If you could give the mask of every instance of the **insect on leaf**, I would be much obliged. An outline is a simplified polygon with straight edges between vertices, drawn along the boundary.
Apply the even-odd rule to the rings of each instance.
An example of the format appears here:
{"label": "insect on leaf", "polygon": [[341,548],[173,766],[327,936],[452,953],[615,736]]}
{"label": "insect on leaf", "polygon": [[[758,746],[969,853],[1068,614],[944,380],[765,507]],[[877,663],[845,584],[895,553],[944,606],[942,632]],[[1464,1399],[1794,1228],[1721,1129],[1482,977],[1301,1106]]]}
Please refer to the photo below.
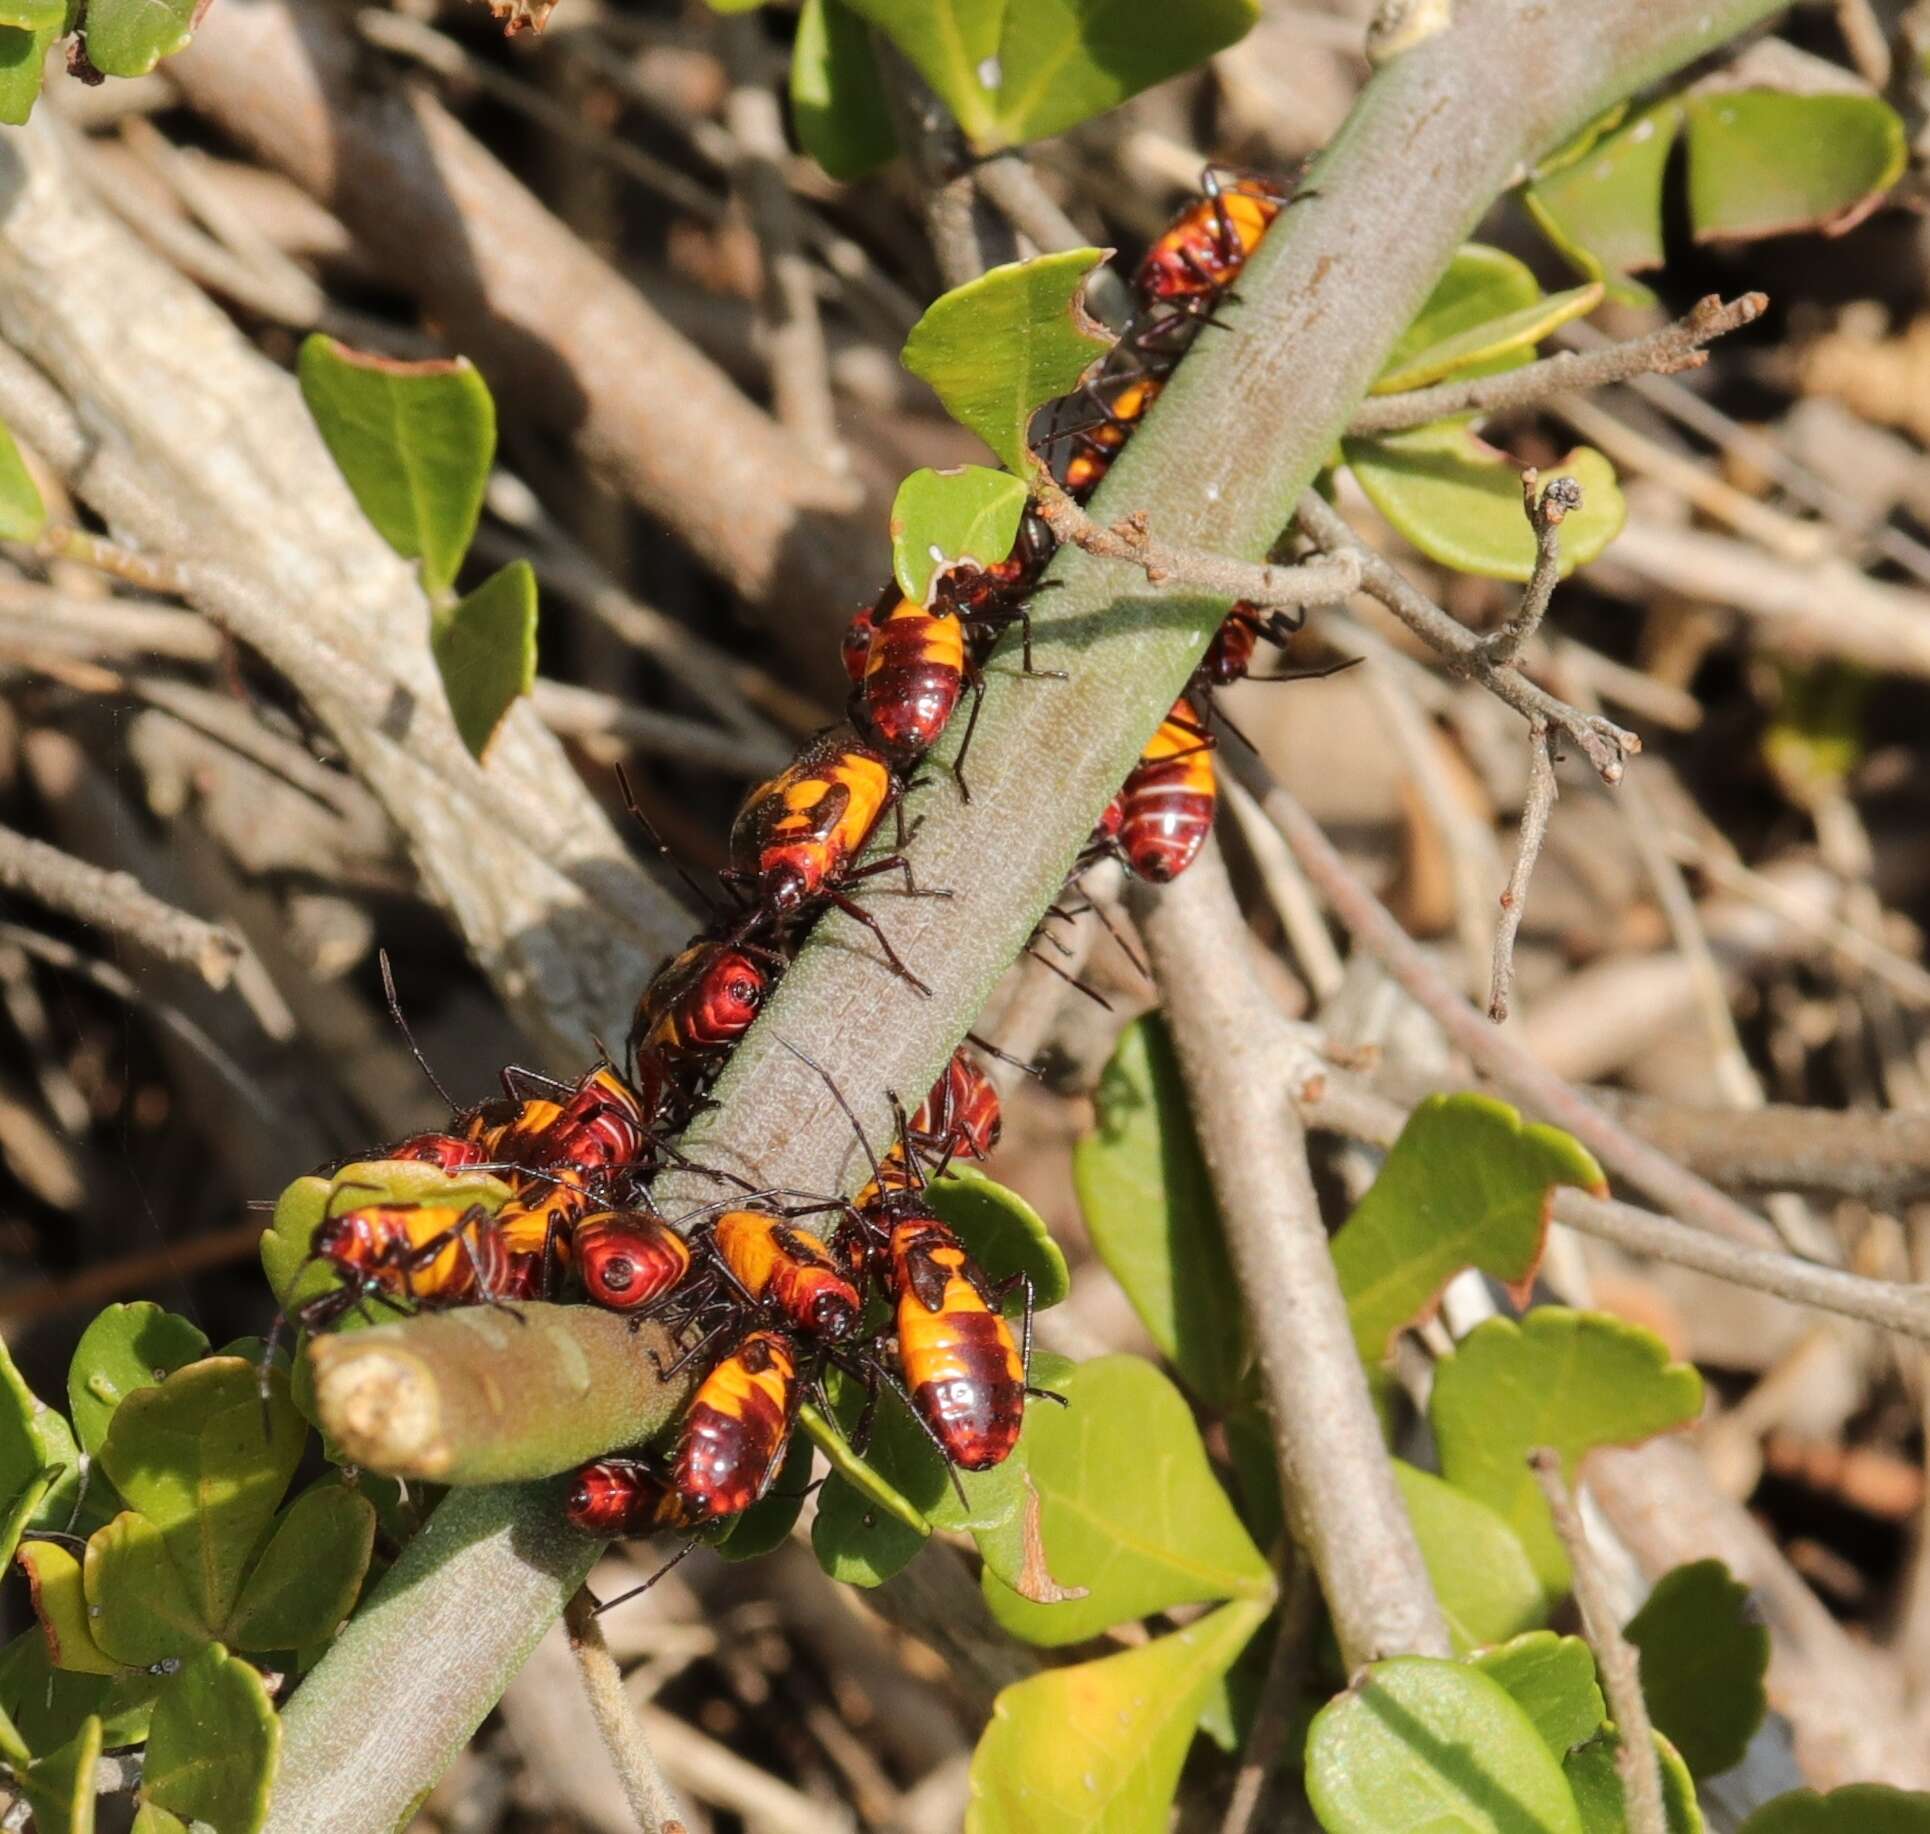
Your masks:
{"label": "insect on leaf", "polygon": [[965,559],[985,567],[1004,560],[1012,551],[1027,498],[1024,481],[1008,473],[977,466],[965,466],[941,471],[921,469],[910,474],[899,487],[890,516],[894,574],[901,592],[918,603],[929,603],[933,576],[940,568]]}

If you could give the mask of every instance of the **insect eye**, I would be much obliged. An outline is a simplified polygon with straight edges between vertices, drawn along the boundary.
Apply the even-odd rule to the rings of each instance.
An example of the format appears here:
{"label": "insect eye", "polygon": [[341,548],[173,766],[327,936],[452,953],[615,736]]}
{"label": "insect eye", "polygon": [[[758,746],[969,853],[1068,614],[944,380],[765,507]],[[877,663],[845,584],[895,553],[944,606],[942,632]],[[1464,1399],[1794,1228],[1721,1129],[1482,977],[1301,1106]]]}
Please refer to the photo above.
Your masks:
{"label": "insect eye", "polygon": [[615,1256],[606,1261],[601,1268],[598,1275],[600,1285],[611,1292],[620,1294],[627,1291],[635,1281],[635,1265],[627,1256]]}

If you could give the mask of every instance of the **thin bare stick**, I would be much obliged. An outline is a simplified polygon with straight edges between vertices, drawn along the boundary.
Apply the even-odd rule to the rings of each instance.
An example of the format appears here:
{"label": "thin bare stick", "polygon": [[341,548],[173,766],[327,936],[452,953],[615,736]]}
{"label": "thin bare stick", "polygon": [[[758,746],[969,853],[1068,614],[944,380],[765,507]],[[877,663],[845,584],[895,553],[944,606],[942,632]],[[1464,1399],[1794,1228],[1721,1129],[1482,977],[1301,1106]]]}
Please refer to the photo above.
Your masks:
{"label": "thin bare stick", "polygon": [[1270,1029],[1254,1021],[1269,1010],[1266,993],[1253,977],[1242,918],[1217,848],[1210,845],[1183,878],[1158,891],[1136,886],[1131,907],[1151,958],[1251,1325],[1292,1532],[1317,1572],[1347,1670],[1394,1653],[1447,1653],[1447,1632],[1394,1480],[1336,1279],[1297,1117],[1283,1127],[1277,1080],[1268,1061]]}
{"label": "thin bare stick", "polygon": [[1647,374],[1670,374],[1698,367],[1707,361],[1706,343],[1755,321],[1767,309],[1767,296],[1753,291],[1725,304],[1716,294],[1703,298],[1680,320],[1654,333],[1583,353],[1567,352],[1502,374],[1369,399],[1357,410],[1348,430],[1354,434],[1386,433],[1419,426],[1452,414],[1469,412],[1496,413],[1533,406],[1554,396],[1597,388]]}
{"label": "thin bare stick", "polygon": [[[1747,1289],[1863,1322],[1923,1342],[1930,1342],[1930,1287],[1881,1281],[1808,1262],[1781,1250],[1729,1241],[1634,1206],[1560,1186],[1552,1203],[1555,1220],[1632,1254],[1692,1269]],[[1320,1060],[1315,1047],[1294,1028],[1282,1079],[1308,1125],[1384,1148],[1392,1145],[1407,1118],[1408,1109]]]}
{"label": "thin bare stick", "polygon": [[165,557],[143,554],[70,525],[56,525],[47,529],[37,544],[45,554],[79,562],[150,592],[185,597],[188,588],[181,569]]}
{"label": "thin bare stick", "polygon": [[659,1769],[639,1719],[624,1690],[620,1671],[603,1635],[590,1594],[580,1587],[563,1610],[565,1627],[592,1716],[616,1770],[627,1801],[644,1834],[686,1834],[687,1825],[681,1805]]}
{"label": "thin bare stick", "polygon": [[[1041,185],[1030,163],[1021,155],[1008,152],[994,155],[973,168],[973,183],[1019,233],[1029,239],[1042,254],[1084,246],[1089,241]],[[1110,264],[1099,267],[1087,280],[1086,303],[1107,323],[1121,329],[1131,316],[1133,301],[1124,279]]]}
{"label": "thin bare stick", "polygon": [[1298,525],[1328,554],[1353,553],[1361,568],[1361,589],[1374,597],[1443,658],[1451,670],[1470,678],[1530,721],[1540,717],[1549,727],[1569,734],[1605,783],[1620,782],[1627,757],[1641,750],[1640,737],[1601,717],[1584,712],[1546,692],[1510,666],[1498,666],[1488,655],[1483,641],[1425,596],[1400,572],[1365,547],[1344,520],[1316,491],[1308,490],[1295,508]]}
{"label": "thin bare stick", "polygon": [[1604,1578],[1590,1549],[1578,1509],[1563,1475],[1560,1455],[1547,1447],[1531,1451],[1528,1461],[1553,1513],[1555,1528],[1570,1562],[1576,1597],[1620,1739],[1615,1761],[1622,1780],[1625,1811],[1631,1834],[1668,1834],[1658,1759],[1646,1703],[1641,1688],[1637,1657],[1617,1625]]}
{"label": "thin bare stick", "polygon": [[45,906],[132,941],[164,961],[192,968],[215,990],[228,985],[244,946],[226,927],[209,923],[153,897],[129,873],[103,870],[36,839],[0,827],[0,887],[30,896]]}
{"label": "thin bare stick", "polygon": [[1357,941],[1369,949],[1485,1076],[1548,1121],[1574,1134],[1611,1170],[1628,1179],[1685,1222],[1756,1246],[1774,1246],[1777,1237],[1763,1220],[1637,1138],[1470,1007],[1441,976],[1434,964],[1351,870],[1303,807],[1250,760],[1237,765],[1251,781],[1262,781],[1261,800],[1309,878]]}
{"label": "thin bare stick", "polygon": [[1291,1569],[1284,1577],[1280,1623],[1255,1708],[1252,1732],[1231,1789],[1219,1834],[1250,1834],[1265,1800],[1266,1785],[1281,1764],[1295,1720],[1293,1709],[1295,1692],[1306,1684],[1312,1657],[1311,1638],[1318,1622],[1318,1593],[1308,1563],[1290,1552]]}
{"label": "thin bare stick", "polygon": [[1126,561],[1142,570],[1150,583],[1188,589],[1229,600],[1242,600],[1262,609],[1291,609],[1342,602],[1365,584],[1365,569],[1352,549],[1338,549],[1293,566],[1246,562],[1155,542],[1148,531],[1145,515],[1139,511],[1110,526],[1097,523],[1055,483],[1041,475],[1033,479],[1035,506],[1058,538],[1096,556]]}
{"label": "thin bare stick", "polygon": [[1520,822],[1516,856],[1507,885],[1500,896],[1501,915],[1496,926],[1488,1017],[1500,1025],[1509,1016],[1514,974],[1514,947],[1524,913],[1529,882],[1545,841],[1551,814],[1559,792],[1547,725],[1538,721],[1531,723],[1529,735],[1529,779]]}
{"label": "thin bare stick", "polygon": [[1489,662],[1504,665],[1512,663],[1523,644],[1535,635],[1547,610],[1560,573],[1559,529],[1566,516],[1582,508],[1581,486],[1571,477],[1555,477],[1537,496],[1538,472],[1531,466],[1522,473],[1523,508],[1536,542],[1536,560],[1515,617],[1485,640],[1484,646]]}

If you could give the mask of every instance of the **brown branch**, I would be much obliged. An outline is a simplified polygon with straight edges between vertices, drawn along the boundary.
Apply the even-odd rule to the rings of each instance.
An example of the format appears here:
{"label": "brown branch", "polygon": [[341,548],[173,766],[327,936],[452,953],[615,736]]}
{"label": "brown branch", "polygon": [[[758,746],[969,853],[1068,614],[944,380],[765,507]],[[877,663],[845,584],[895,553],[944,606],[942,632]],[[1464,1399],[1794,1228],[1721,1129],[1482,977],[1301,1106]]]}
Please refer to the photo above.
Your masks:
{"label": "brown branch", "polygon": [[1349,426],[1350,435],[1379,434],[1413,428],[1450,415],[1471,412],[1494,414],[1534,406],[1555,396],[1598,388],[1646,374],[1666,375],[1698,367],[1707,361],[1705,344],[1755,321],[1768,308],[1766,295],[1754,291],[1726,304],[1715,294],[1701,299],[1682,319],[1651,334],[1591,351],[1562,353],[1501,374],[1367,399],[1356,412]]}
{"label": "brown branch", "polygon": [[[979,191],[1042,253],[1087,246],[1090,240],[1050,197],[1029,162],[1020,153],[1008,152],[993,155],[973,167],[972,178]],[[1095,315],[1116,329],[1123,328],[1132,314],[1133,302],[1129,287],[1115,267],[1109,263],[1097,269],[1086,281],[1085,302]]]}
{"label": "brown branch", "polygon": [[1560,1454],[1546,1447],[1531,1451],[1528,1462],[1546,1498],[1571,1568],[1575,1595],[1620,1739],[1615,1759],[1623,1787],[1624,1808],[1631,1834],[1668,1834],[1657,1751],[1635,1654],[1618,1627],[1607,1587],[1588,1542],[1579,1511],[1564,1479]]}
{"label": "brown branch", "polygon": [[1444,659],[1451,671],[1469,677],[1532,723],[1537,719],[1571,737],[1606,784],[1620,781],[1627,757],[1641,750],[1640,737],[1597,715],[1588,714],[1549,694],[1510,666],[1498,666],[1488,655],[1483,641],[1425,596],[1400,572],[1365,547],[1343,519],[1316,491],[1308,490],[1295,509],[1299,526],[1329,555],[1352,553],[1359,559],[1362,587]]}
{"label": "brown branch", "polygon": [[1060,540],[1099,557],[1124,561],[1142,570],[1149,583],[1233,601],[1242,600],[1261,609],[1293,609],[1341,602],[1363,586],[1365,570],[1352,550],[1331,551],[1294,566],[1246,562],[1160,543],[1151,536],[1144,513],[1136,512],[1109,526],[1098,523],[1054,482],[1041,474],[1033,479],[1035,508]]}
{"label": "brown branch", "polygon": [[179,568],[164,556],[139,553],[123,545],[69,525],[55,525],[44,533],[38,545],[44,554],[79,562],[151,593],[184,596],[187,586]]}
{"label": "brown branch", "polygon": [[1251,1734],[1229,1794],[1219,1834],[1249,1834],[1266,1800],[1266,1788],[1288,1754],[1289,1739],[1300,1722],[1294,1710],[1298,1694],[1309,1684],[1315,1653],[1312,1641],[1319,1627],[1319,1594],[1307,1561],[1290,1554],[1290,1569],[1283,1579],[1283,1595],[1275,1641],[1255,1705]]}
{"label": "brown branch", "polygon": [[1249,964],[1246,930],[1217,848],[1210,845],[1183,878],[1157,891],[1135,887],[1132,912],[1148,947],[1252,1331],[1293,1535],[1317,1572],[1347,1670],[1397,1653],[1447,1654],[1448,1636],[1397,1488],[1336,1277],[1299,1125],[1283,1123],[1267,1027],[1254,1022],[1270,1008]]}
{"label": "brown branch", "polygon": [[34,838],[0,826],[0,887],[31,897],[46,906],[131,941],[162,960],[192,968],[215,990],[226,986],[244,949],[239,939],[224,926],[211,924],[153,897],[128,873],[101,869]]}
{"label": "brown branch", "polygon": [[578,1589],[564,1610],[564,1622],[571,1652],[575,1657],[585,1696],[628,1803],[643,1834],[687,1834],[683,1810],[659,1769],[636,1711],[624,1689],[620,1670],[601,1631],[594,1602],[586,1589]]}
{"label": "brown branch", "polygon": [[1521,647],[1535,635],[1549,606],[1560,572],[1559,528],[1566,517],[1582,508],[1581,486],[1572,478],[1556,477],[1537,495],[1538,472],[1530,466],[1522,474],[1523,506],[1537,547],[1534,564],[1516,615],[1483,642],[1488,662],[1498,665],[1512,665]]}
{"label": "brown branch", "polygon": [[1498,1025],[1509,1015],[1514,975],[1514,946],[1523,919],[1529,882],[1545,841],[1552,811],[1559,792],[1546,725],[1538,721],[1531,723],[1528,742],[1529,778],[1520,821],[1516,857],[1506,886],[1500,896],[1501,914],[1495,932],[1488,1017]]}
{"label": "brown branch", "polygon": [[1766,1247],[1776,1241],[1767,1223],[1636,1137],[1484,1019],[1442,977],[1428,957],[1350,869],[1307,812],[1257,765],[1247,764],[1247,774],[1264,782],[1260,800],[1311,880],[1356,941],[1370,950],[1394,978],[1434,1019],[1481,1072],[1540,1117],[1571,1132],[1611,1170],[1628,1179],[1684,1221],[1738,1241]]}

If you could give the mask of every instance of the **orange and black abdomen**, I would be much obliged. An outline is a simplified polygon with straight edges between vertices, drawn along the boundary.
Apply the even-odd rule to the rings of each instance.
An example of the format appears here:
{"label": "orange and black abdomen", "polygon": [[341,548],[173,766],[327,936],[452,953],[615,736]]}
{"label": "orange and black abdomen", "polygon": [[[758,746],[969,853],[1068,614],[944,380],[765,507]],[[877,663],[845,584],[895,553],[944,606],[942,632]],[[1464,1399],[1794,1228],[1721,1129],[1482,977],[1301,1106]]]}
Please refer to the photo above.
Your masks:
{"label": "orange and black abdomen", "polygon": [[1213,826],[1216,798],[1212,740],[1188,702],[1179,700],[1147,746],[1122,791],[1123,818],[1118,837],[1130,868],[1140,877],[1154,883],[1168,883],[1186,869],[1197,856]]}
{"label": "orange and black abdomen", "polygon": [[1249,176],[1213,185],[1207,195],[1189,202],[1150,247],[1134,277],[1135,292],[1147,304],[1208,300],[1223,293],[1239,274],[1287,200],[1286,190],[1265,179]]}
{"label": "orange and black abdomen", "polygon": [[[461,1238],[487,1223],[486,1212],[466,1204],[374,1203],[335,1213],[318,1225],[310,1246],[313,1255],[346,1275],[371,1284],[392,1295],[432,1306],[456,1305],[475,1291],[475,1265]],[[428,1245],[438,1237],[448,1238],[431,1252]]]}
{"label": "orange and black abdomen", "polygon": [[530,1145],[530,1156],[522,1162],[546,1169],[565,1169],[588,1175],[620,1170],[641,1160],[649,1144],[652,1118],[642,1099],[611,1066],[603,1063],[583,1078],[550,1123]]}
{"label": "orange and black abdomen", "polygon": [[1082,504],[1092,495],[1164,386],[1160,379],[1149,375],[1134,375],[1101,387],[1109,417],[1076,436],[1075,448],[1066,465],[1063,483],[1068,494]]}
{"label": "orange and black abdomen", "polygon": [[904,760],[928,751],[942,733],[960,698],[966,674],[961,621],[946,608],[929,609],[908,598],[900,598],[874,628],[863,683],[865,718],[883,748]]}
{"label": "orange and black abdomen", "polygon": [[862,851],[891,797],[893,784],[889,759],[848,725],[840,725],[815,738],[783,773],[752,791],[738,812],[731,834],[732,872],[756,883],[760,898],[780,914],[793,911],[833,880]]}
{"label": "orange and black abdomen", "polygon": [[983,1277],[953,1232],[934,1217],[903,1219],[893,1226],[890,1248],[901,1371],[911,1399],[955,1465],[981,1471],[1001,1463],[1012,1452],[1023,1423],[1025,1376],[1020,1353],[1009,1326],[991,1299]]}
{"label": "orange and black abdomen", "polygon": [[726,1211],[713,1224],[710,1236],[719,1261],[752,1301],[769,1304],[791,1327],[810,1336],[834,1342],[850,1336],[859,1324],[863,1303],[840,1255],[814,1236],[762,1211]]}
{"label": "orange and black abdomen", "polygon": [[704,941],[687,948],[657,972],[639,1000],[629,1039],[632,1059],[655,1057],[669,1063],[707,1060],[730,1050],[758,1015],[770,978],[755,956],[720,942]]}
{"label": "orange and black abdomen", "polygon": [[1209,687],[1225,687],[1246,678],[1259,640],[1257,617],[1251,606],[1243,601],[1235,604],[1217,630],[1196,672],[1195,679]]}
{"label": "orange and black abdomen", "polygon": [[633,1459],[607,1458],[588,1463],[575,1473],[565,1509],[566,1520],[583,1533],[612,1538],[643,1535],[660,1528],[687,1526],[680,1497],[664,1480]]}
{"label": "orange and black abdomen", "polygon": [[692,1524],[739,1513],[761,1498],[782,1461],[800,1396],[795,1348],[783,1334],[765,1330],[751,1332],[702,1382],[687,1411],[674,1458],[673,1484]]}
{"label": "orange and black abdomen", "polygon": [[576,1228],[571,1246],[585,1291],[595,1304],[620,1312],[631,1312],[646,1307],[675,1289],[688,1271],[693,1256],[683,1238],[663,1220],[645,1211],[603,1211],[585,1218]]}
{"label": "orange and black abdomen", "polygon": [[487,1152],[479,1140],[448,1132],[428,1132],[407,1137],[388,1148],[382,1156],[386,1158],[434,1164],[449,1172],[455,1172],[487,1162]]}
{"label": "orange and black abdomen", "polygon": [[964,1047],[960,1045],[909,1124],[910,1134],[937,1155],[984,1160],[996,1146],[1003,1123],[998,1091],[988,1075]]}

